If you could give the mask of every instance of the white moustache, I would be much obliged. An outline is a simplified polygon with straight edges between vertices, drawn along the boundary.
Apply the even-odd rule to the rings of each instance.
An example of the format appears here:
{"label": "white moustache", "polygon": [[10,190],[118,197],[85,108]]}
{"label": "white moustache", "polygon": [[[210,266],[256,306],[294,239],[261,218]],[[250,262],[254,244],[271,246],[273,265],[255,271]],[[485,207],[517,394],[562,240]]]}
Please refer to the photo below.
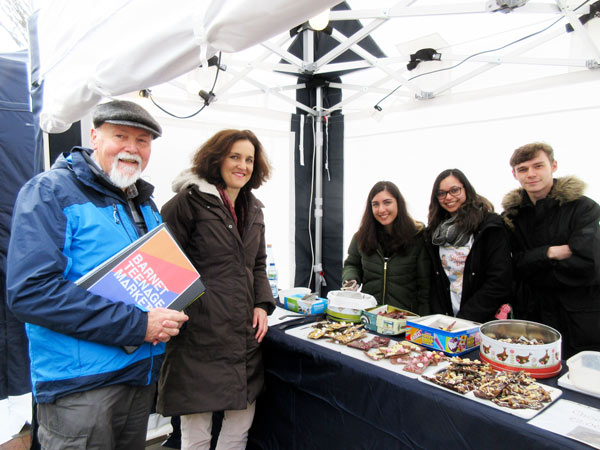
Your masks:
{"label": "white moustache", "polygon": [[121,161],[130,162],[136,162],[140,166],[142,162],[142,158],[138,155],[132,154],[134,155],[127,153],[129,152],[121,152],[117,155],[117,159]]}

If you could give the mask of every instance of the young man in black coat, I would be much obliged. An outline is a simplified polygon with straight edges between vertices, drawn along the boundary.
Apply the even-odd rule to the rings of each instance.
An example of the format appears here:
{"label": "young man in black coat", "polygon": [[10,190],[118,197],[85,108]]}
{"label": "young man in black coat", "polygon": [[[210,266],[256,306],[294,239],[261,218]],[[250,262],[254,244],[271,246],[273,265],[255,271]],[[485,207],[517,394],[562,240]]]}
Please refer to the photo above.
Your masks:
{"label": "young man in black coat", "polygon": [[553,149],[545,143],[530,143],[515,150],[510,160],[513,175],[523,187],[507,194],[503,200],[505,222],[510,230],[516,280],[515,311],[517,317],[546,324],[559,331],[563,338],[563,355],[565,359],[582,350],[600,350],[600,227],[600,205],[582,194],[586,184],[574,177],[553,178],[552,174],[557,170],[557,163],[554,159]]}

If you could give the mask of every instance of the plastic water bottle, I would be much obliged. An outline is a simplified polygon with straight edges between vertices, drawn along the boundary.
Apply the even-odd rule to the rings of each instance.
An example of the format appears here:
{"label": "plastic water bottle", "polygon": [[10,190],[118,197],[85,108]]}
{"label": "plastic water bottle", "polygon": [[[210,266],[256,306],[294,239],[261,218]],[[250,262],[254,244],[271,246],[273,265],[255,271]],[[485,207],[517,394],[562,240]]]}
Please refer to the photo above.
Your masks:
{"label": "plastic water bottle", "polygon": [[271,244],[267,244],[267,275],[272,292],[274,298],[278,298],[278,275],[276,267]]}
{"label": "plastic water bottle", "polygon": [[278,298],[278,276],[276,267],[274,263],[270,263],[267,270],[267,274],[268,276],[269,282],[273,295],[274,298]]}

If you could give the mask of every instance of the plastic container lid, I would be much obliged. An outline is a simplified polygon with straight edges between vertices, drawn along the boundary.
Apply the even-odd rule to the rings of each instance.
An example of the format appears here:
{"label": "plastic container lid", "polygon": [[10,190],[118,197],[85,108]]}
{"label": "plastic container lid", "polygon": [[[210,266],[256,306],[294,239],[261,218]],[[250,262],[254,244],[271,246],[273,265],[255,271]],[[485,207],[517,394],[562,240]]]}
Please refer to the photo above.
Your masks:
{"label": "plastic container lid", "polygon": [[279,291],[279,298],[281,303],[284,304],[285,302],[285,297],[290,297],[299,294],[304,295],[312,293],[310,288],[300,287],[293,287],[295,288],[284,289]]}
{"label": "plastic container lid", "polygon": [[330,291],[327,296],[330,306],[341,308],[347,308],[360,310],[376,306],[377,302],[373,296],[360,292],[336,290],[338,291]]}
{"label": "plastic container lid", "polygon": [[569,368],[569,380],[575,387],[588,392],[596,394],[600,394],[600,352],[596,351],[583,351],[566,360]]}

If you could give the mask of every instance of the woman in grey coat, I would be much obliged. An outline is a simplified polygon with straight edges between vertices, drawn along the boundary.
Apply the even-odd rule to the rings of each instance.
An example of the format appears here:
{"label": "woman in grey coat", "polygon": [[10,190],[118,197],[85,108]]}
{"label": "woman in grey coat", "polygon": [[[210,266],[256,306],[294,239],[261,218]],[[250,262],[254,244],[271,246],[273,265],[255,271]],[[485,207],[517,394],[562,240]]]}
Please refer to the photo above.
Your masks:
{"label": "woman in grey coat", "polygon": [[172,184],[177,193],[160,212],[178,241],[200,273],[207,290],[201,298],[186,309],[190,319],[184,330],[167,348],[160,381],[157,409],[162,415],[181,415],[182,448],[210,448],[212,411],[224,411],[223,425],[216,448],[245,448],[249,429],[254,416],[255,401],[264,384],[260,344],[267,331],[267,314],[271,313],[275,304],[266,274],[266,251],[262,204],[251,192],[268,178],[270,168],[261,144],[251,131],[223,130],[209,139],[195,154],[192,168],[182,173]]}

